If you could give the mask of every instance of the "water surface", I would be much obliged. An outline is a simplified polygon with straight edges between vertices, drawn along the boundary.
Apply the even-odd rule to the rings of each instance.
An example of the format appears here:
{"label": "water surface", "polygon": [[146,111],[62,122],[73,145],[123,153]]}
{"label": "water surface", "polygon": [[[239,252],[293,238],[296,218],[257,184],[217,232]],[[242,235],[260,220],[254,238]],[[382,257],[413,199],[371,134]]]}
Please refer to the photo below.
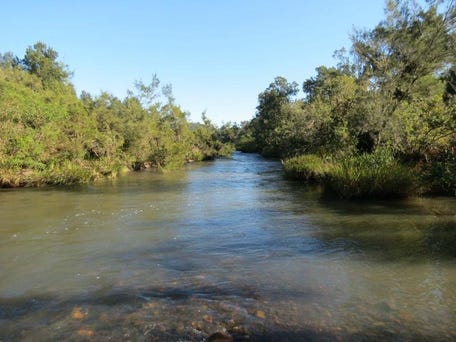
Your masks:
{"label": "water surface", "polygon": [[322,197],[317,190],[284,180],[280,163],[263,159],[258,156],[236,153],[232,159],[192,165],[185,170],[163,175],[147,172],[130,174],[115,180],[88,186],[69,188],[2,190],[0,197],[0,341],[85,340],[203,341],[214,332],[227,331],[238,340],[272,341],[398,339],[456,340],[456,200],[447,198],[413,199],[397,201],[343,201]]}

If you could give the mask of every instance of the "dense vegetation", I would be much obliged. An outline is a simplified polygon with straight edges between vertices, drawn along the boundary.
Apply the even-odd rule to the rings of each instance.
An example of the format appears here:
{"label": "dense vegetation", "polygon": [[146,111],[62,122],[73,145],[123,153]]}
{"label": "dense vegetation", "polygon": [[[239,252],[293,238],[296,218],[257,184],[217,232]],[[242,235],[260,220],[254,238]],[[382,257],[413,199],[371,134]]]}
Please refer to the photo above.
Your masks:
{"label": "dense vegetation", "polygon": [[423,191],[451,194],[456,193],[456,8],[452,1],[430,1],[425,9],[410,1],[387,1],[386,18],[372,30],[358,31],[352,35],[352,47],[349,54],[343,50],[335,52],[339,62],[337,67],[318,66],[316,76],[303,82],[304,97],[298,99],[299,85],[279,76],[260,94],[256,117],[243,125],[237,144],[241,150],[258,152],[265,156],[283,158],[286,171],[290,177],[324,184],[326,189],[345,197],[384,196],[401,196]]}
{"label": "dense vegetation", "polygon": [[86,182],[107,175],[113,175],[125,168],[138,170],[149,167],[164,169],[176,168],[191,160],[203,160],[231,154],[233,147],[228,143],[223,143],[220,131],[203,115],[204,124],[189,123],[185,112],[175,103],[170,86],[164,86],[159,94],[159,81],[155,76],[150,84],[137,82],[135,92],[129,91],[128,96],[122,100],[105,92],[95,96],[84,92],[78,98],[71,83],[68,68],[59,61],[57,52],[43,43],[37,43],[27,49],[22,60],[10,53],[0,54],[0,187],[48,184],[66,184]]}

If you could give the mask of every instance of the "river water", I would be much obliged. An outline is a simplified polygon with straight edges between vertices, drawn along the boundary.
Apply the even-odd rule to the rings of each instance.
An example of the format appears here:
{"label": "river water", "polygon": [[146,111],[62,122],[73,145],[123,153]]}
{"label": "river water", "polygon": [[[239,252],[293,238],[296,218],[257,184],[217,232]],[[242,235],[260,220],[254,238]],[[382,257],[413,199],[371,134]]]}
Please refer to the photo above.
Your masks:
{"label": "river water", "polygon": [[94,340],[133,341],[203,341],[214,332],[228,332],[236,341],[371,340],[456,340],[456,200],[449,198],[415,198],[398,201],[343,201],[323,197],[318,190],[284,180],[280,162],[265,160],[256,155],[236,153],[232,159],[191,165],[184,170],[163,175],[150,172],[132,173],[113,180],[82,187],[2,190],[0,196],[0,341]]}

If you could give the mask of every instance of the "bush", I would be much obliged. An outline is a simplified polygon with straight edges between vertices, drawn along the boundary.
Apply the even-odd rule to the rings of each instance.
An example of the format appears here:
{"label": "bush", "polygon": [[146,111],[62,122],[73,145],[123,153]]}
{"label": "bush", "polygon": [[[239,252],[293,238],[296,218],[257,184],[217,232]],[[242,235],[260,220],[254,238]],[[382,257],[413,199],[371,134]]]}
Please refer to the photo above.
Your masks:
{"label": "bush", "polygon": [[436,193],[456,196],[456,147],[454,147],[431,157],[431,160],[422,166],[422,176],[423,180],[428,186],[428,191],[432,193]]}

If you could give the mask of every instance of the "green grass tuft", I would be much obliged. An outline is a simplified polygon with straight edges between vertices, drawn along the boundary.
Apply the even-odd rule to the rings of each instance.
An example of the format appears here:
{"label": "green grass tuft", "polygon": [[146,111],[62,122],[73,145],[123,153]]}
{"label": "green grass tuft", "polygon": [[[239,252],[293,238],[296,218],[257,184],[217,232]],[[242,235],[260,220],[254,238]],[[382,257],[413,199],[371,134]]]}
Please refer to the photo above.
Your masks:
{"label": "green grass tuft", "polygon": [[313,183],[319,183],[324,181],[333,166],[333,164],[328,160],[316,155],[311,154],[309,155],[303,155],[291,158],[284,161],[283,163],[285,171],[286,177],[290,179],[301,180]]}
{"label": "green grass tuft", "polygon": [[370,154],[364,154],[356,156],[347,157],[339,161],[334,161],[314,155],[305,155],[289,159],[284,162],[285,171],[288,178],[304,180],[309,182],[320,183],[324,185],[325,191],[334,193],[343,198],[369,198],[402,197],[408,196],[416,193],[420,187],[418,177],[414,169],[406,165],[399,163],[389,151],[384,149],[380,149]]}

